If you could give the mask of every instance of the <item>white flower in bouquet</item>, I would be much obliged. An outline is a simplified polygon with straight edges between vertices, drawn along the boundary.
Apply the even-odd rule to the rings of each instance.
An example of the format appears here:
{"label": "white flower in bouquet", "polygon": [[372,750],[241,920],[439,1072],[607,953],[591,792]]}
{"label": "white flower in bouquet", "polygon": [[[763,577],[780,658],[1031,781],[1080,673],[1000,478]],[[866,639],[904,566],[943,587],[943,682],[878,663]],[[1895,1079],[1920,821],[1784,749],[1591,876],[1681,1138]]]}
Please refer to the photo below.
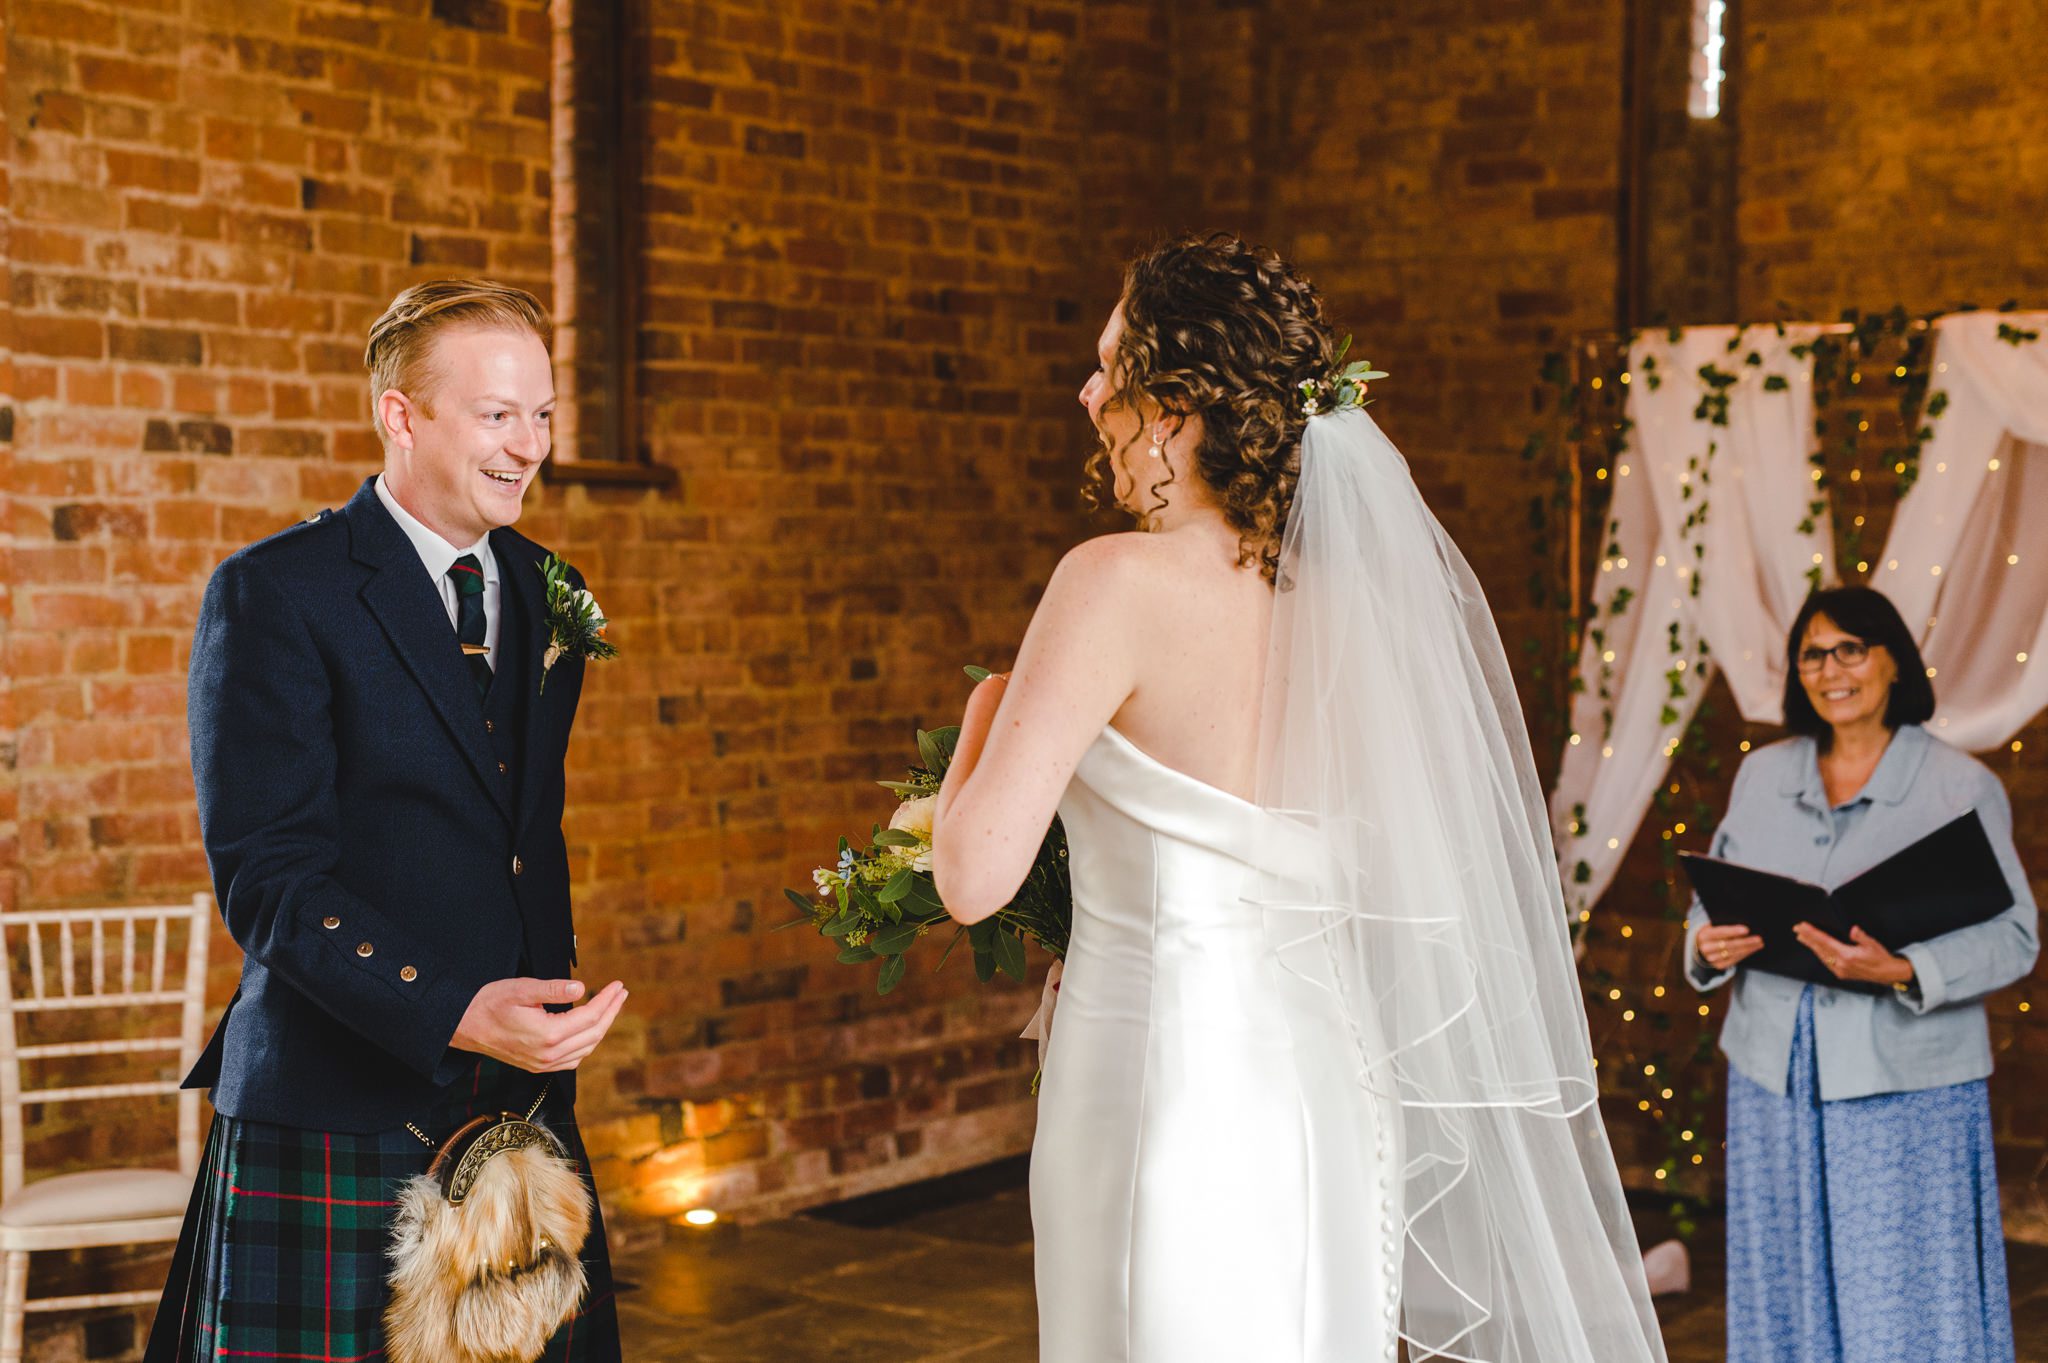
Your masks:
{"label": "white flower in bouquet", "polygon": [[893,829],[908,832],[927,840],[931,837],[936,801],[936,796],[926,796],[903,801],[892,816],[889,827]]}

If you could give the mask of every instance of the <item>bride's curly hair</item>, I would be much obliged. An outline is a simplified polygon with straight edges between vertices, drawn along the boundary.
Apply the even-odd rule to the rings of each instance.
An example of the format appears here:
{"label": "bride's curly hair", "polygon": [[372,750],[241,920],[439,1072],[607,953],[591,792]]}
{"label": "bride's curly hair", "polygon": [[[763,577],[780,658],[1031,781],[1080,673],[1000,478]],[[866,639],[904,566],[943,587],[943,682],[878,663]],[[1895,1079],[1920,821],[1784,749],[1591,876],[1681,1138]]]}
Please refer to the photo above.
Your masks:
{"label": "bride's curly hair", "polygon": [[[1195,454],[1195,467],[1240,538],[1240,565],[1258,564],[1268,582],[1276,579],[1281,538],[1293,502],[1299,470],[1299,446],[1306,423],[1299,384],[1325,378],[1336,365],[1336,347],[1317,288],[1278,255],[1226,232],[1177,237],[1136,258],[1126,271],[1122,303],[1124,323],[1109,378],[1113,390],[1104,411],[1136,410],[1142,397],[1182,426],[1192,415],[1202,418],[1203,438]],[[1086,467],[1085,496],[1097,509],[1117,506],[1112,442],[1101,437]],[[1161,493],[1174,482],[1172,475],[1147,489],[1158,502],[1138,512],[1140,520],[1167,505]],[[1125,450],[1145,435],[1142,425]]]}

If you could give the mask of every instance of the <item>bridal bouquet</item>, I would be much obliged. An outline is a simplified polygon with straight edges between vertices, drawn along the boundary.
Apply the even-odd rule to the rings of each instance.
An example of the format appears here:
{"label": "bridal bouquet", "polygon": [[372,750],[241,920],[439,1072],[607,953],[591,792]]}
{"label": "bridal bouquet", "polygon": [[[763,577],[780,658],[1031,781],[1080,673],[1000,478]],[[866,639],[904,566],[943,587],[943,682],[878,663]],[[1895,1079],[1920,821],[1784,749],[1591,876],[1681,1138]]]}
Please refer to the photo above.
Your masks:
{"label": "bridal bouquet", "polygon": [[[841,837],[836,864],[813,871],[814,895],[784,891],[819,933],[840,943],[839,961],[853,966],[879,960],[878,992],[887,994],[903,979],[908,951],[932,932],[951,926],[950,940],[933,968],[941,967],[964,936],[971,948],[978,977],[986,983],[998,971],[1020,982],[1025,976],[1025,941],[1035,942],[1059,960],[1064,958],[1071,924],[1071,904],[1065,832],[1056,818],[1016,899],[994,915],[971,926],[958,926],[948,917],[930,873],[931,833],[936,796],[957,744],[959,729],[952,727],[916,734],[919,764],[910,768],[904,781],[878,783],[896,794],[899,802],[887,827],[875,826],[866,847]],[[988,672],[970,667],[967,674],[979,682]]]}

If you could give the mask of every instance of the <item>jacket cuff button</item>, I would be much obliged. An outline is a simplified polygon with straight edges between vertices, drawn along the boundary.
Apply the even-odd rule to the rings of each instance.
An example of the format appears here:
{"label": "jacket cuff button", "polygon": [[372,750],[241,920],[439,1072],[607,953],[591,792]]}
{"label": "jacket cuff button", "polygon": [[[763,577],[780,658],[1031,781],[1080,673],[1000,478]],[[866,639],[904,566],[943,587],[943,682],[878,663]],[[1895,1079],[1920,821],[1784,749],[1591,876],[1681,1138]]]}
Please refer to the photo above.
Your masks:
{"label": "jacket cuff button", "polygon": [[416,980],[418,972],[413,966],[408,965],[401,968],[399,976],[402,981],[409,983]]}
{"label": "jacket cuff button", "polygon": [[374,949],[372,943],[366,941],[359,943],[356,949],[356,954],[360,957],[367,958],[373,955]]}
{"label": "jacket cuff button", "polygon": [[340,925],[341,921],[338,916],[329,915],[322,919],[322,925],[324,929],[331,930],[337,929]]}

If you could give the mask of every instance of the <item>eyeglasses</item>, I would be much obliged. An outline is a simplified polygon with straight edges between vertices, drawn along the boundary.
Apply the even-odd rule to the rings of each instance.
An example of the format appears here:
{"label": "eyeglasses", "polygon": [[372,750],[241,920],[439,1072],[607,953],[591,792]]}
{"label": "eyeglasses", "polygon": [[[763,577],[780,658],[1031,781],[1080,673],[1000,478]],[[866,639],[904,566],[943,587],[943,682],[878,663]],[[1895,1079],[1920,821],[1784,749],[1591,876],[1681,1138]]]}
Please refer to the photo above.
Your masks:
{"label": "eyeglasses", "polygon": [[1862,640],[1848,639],[1828,648],[1806,648],[1797,655],[1798,670],[1803,673],[1817,673],[1825,667],[1826,661],[1831,655],[1843,668],[1854,668],[1861,665],[1868,659],[1871,646]]}

